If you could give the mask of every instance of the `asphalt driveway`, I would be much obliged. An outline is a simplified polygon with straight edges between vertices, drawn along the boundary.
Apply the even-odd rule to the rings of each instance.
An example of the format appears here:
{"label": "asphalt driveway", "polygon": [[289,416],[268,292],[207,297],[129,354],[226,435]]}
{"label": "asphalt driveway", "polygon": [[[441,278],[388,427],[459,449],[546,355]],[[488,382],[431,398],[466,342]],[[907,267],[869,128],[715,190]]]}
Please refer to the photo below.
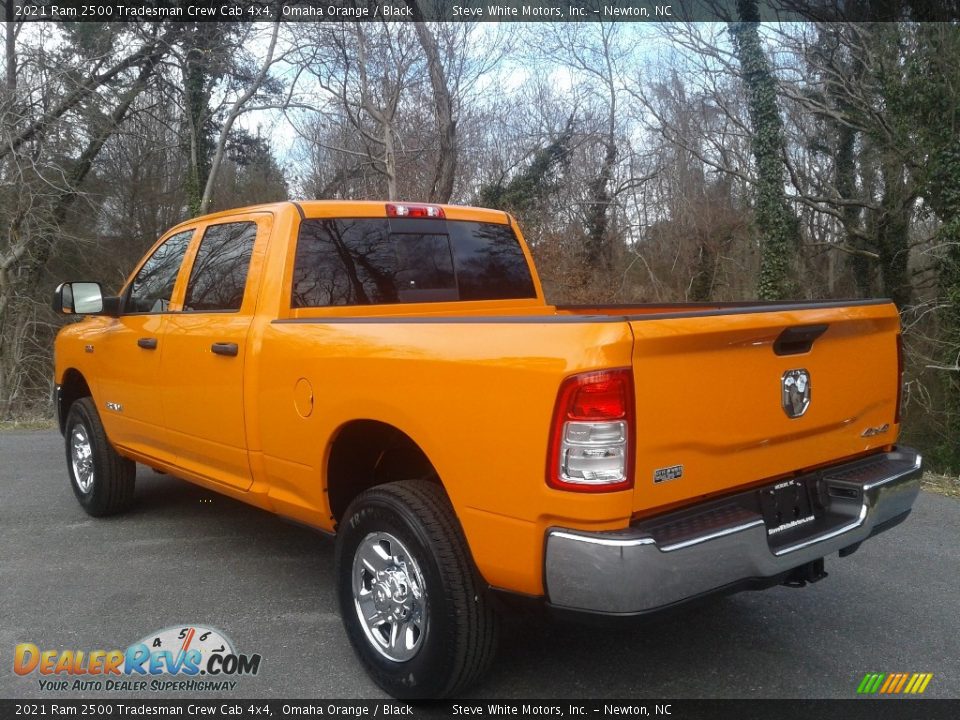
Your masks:
{"label": "asphalt driveway", "polygon": [[[55,431],[0,431],[0,698],[118,696],[118,692],[54,693],[40,690],[36,675],[20,677],[12,671],[15,644],[30,641],[42,649],[119,649],[168,626],[203,624],[221,630],[241,652],[262,654],[260,673],[240,679],[234,697],[383,698],[356,662],[340,624],[333,588],[333,544],[319,534],[180,481],[139,468],[136,506],[124,516],[103,520],[90,519],[75,501],[68,485],[61,439]],[[866,544],[849,559],[827,558],[828,579],[803,589],[780,588],[722,598],[683,613],[625,628],[603,629],[526,616],[509,621],[494,670],[471,694],[479,698],[851,698],[866,672],[933,672],[926,697],[960,698],[960,501],[923,492],[908,522]]]}

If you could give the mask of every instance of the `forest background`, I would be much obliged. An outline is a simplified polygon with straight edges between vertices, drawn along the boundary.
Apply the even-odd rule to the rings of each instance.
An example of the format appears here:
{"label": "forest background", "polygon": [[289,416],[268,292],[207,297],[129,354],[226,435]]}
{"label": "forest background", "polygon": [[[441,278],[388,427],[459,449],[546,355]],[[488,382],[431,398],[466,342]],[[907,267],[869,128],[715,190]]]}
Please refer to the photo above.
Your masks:
{"label": "forest background", "polygon": [[17,422],[51,416],[52,338],[62,321],[49,308],[50,291],[62,279],[98,280],[113,291],[166,228],[199,213],[261,202],[301,198],[398,199],[483,205],[512,211],[525,231],[551,303],[621,303],[888,297],[900,307],[905,352],[904,439],[920,447],[940,473],[960,473],[960,11],[956,3],[901,0],[807,1],[791,9],[802,22],[762,22],[757,0],[730,0],[726,22],[512,23],[424,22],[425,0],[408,0],[411,22],[141,22],[111,23],[20,22],[16,0],[2,0],[5,64],[0,92],[0,421]]}

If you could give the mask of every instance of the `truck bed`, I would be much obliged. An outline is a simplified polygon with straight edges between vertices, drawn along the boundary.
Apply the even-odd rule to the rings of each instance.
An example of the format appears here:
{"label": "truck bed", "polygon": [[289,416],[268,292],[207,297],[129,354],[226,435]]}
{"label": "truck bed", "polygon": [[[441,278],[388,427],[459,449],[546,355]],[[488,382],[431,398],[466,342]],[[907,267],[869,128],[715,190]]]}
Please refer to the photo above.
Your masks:
{"label": "truck bed", "polygon": [[[637,517],[788,474],[891,446],[897,435],[895,420],[898,389],[898,317],[895,307],[887,300],[747,303],[698,303],[635,305],[548,306],[524,301],[443,304],[425,313],[422,305],[408,315],[400,305],[385,311],[340,317],[312,311],[282,322],[317,324],[459,324],[548,326],[567,323],[596,325],[627,323],[633,343],[632,359],[636,397],[636,475],[633,510]],[[804,369],[810,377],[811,408],[801,417],[789,418],[781,404],[783,374]],[[561,337],[549,332],[541,348],[545,356],[561,352],[547,338]],[[414,345],[421,333],[410,331],[403,334]],[[520,362],[529,351],[514,343]],[[571,333],[571,343],[584,336]],[[806,341],[810,328],[817,337]]]}

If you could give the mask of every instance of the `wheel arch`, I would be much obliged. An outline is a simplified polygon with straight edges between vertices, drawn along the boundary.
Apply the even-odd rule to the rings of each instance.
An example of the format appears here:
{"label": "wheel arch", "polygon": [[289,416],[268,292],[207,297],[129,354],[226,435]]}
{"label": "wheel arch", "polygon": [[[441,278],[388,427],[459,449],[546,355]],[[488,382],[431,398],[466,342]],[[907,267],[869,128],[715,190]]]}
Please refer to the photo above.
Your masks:
{"label": "wheel arch", "polygon": [[373,487],[402,480],[423,479],[443,485],[437,470],[420,444],[404,431],[390,423],[371,419],[357,419],[345,423],[333,434],[326,462],[326,493],[331,515],[338,524],[351,502],[362,492]]}
{"label": "wheel arch", "polygon": [[58,423],[61,434],[65,433],[66,418],[73,403],[84,397],[92,397],[92,391],[84,376],[78,369],[71,367],[66,370],[58,387],[57,396],[55,400]]}

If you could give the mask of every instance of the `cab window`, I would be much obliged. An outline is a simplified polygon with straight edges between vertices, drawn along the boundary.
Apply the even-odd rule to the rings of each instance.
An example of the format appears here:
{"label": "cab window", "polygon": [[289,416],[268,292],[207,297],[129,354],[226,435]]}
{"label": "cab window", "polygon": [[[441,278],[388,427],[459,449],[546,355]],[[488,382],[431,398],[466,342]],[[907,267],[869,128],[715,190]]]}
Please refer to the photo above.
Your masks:
{"label": "cab window", "polygon": [[337,218],[333,219],[309,219],[301,222],[294,267],[291,303],[292,308],[380,304],[535,298],[536,292],[528,264],[518,240],[509,225],[460,221],[389,220],[380,218]]}
{"label": "cab window", "polygon": [[243,300],[247,277],[257,233],[257,225],[253,222],[235,222],[210,226],[206,228],[192,269],[184,304],[184,312],[230,312],[239,310]]}
{"label": "cab window", "polygon": [[173,235],[160,245],[141,268],[130,285],[124,306],[124,313],[160,313],[167,312],[178,273],[191,240],[194,233],[192,229]]}

